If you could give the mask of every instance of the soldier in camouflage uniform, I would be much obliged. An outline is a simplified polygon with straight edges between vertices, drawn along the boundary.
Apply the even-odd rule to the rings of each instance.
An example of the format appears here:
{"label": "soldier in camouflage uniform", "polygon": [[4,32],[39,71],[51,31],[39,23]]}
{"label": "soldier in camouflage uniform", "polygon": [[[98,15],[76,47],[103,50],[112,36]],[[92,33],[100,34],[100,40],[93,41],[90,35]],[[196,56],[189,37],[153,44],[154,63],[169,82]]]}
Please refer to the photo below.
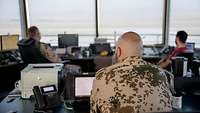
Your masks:
{"label": "soldier in camouflage uniform", "polygon": [[92,91],[91,98],[91,108],[90,113],[120,113],[151,112],[155,112],[168,111],[172,110],[171,103],[171,95],[167,81],[164,73],[161,69],[156,66],[146,62],[142,58],[143,49],[141,37],[137,33],[133,32],[127,32],[120,37],[117,44],[116,49],[116,53],[117,63],[109,67],[101,69],[96,73],[96,77],[94,81]]}
{"label": "soldier in camouflage uniform", "polygon": [[39,42],[38,48],[39,47],[41,52],[43,56],[53,63],[57,63],[61,62],[61,59],[53,52],[51,47],[48,46],[50,45],[40,42],[41,36],[39,29],[35,26],[31,26],[28,30],[28,34],[30,39],[31,38],[38,42]]}

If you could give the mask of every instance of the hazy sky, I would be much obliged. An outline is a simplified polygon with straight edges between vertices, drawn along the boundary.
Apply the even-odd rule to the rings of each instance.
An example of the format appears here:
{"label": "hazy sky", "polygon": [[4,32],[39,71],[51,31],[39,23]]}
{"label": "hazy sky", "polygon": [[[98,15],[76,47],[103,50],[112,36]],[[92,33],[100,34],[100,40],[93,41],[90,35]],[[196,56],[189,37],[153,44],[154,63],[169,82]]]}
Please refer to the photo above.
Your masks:
{"label": "hazy sky", "polygon": [[[55,34],[66,31],[67,32],[87,34],[95,34],[95,11],[94,0],[28,0],[29,5],[30,21],[31,25],[35,25],[39,26],[43,34]],[[99,21],[100,29],[99,29],[101,33],[113,33],[114,31],[121,32],[125,30],[135,30],[141,33],[161,33],[162,29],[163,0],[99,0],[99,15],[100,23]],[[173,33],[180,29],[185,29],[192,33],[200,33],[200,0],[171,0],[171,32]],[[12,33],[20,33],[19,12],[18,0],[0,0],[0,34],[4,34],[9,31]]]}

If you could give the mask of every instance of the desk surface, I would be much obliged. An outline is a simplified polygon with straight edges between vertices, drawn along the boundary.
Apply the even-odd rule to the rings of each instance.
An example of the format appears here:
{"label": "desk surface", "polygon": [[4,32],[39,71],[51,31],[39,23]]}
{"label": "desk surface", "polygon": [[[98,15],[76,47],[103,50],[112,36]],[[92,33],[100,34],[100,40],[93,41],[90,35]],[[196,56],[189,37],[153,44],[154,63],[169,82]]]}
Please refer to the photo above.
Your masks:
{"label": "desk surface", "polygon": [[[0,104],[0,113],[34,113],[35,100],[34,99],[30,100],[24,100],[19,97],[15,97],[15,99],[11,102],[7,102],[13,98],[14,97],[6,97]],[[174,112],[190,112],[199,111],[193,107],[193,99],[195,98],[188,97],[190,98],[186,97],[183,97],[183,103],[185,103],[182,110],[174,110]],[[53,113],[90,113],[88,109],[88,111],[82,111],[68,110],[64,108],[64,105],[60,106],[62,107],[56,109]]]}
{"label": "desk surface", "polygon": [[[64,61],[65,60],[76,61],[80,62],[79,61],[89,62],[93,62],[94,60],[97,56],[87,57],[80,58],[74,57],[67,57],[65,56],[60,58],[63,60]],[[162,59],[162,56],[158,55],[145,55],[142,57],[143,59],[144,60],[151,63],[156,64]],[[109,56],[107,57],[111,57],[113,56]],[[112,61],[112,58],[111,59]]]}
{"label": "desk surface", "polygon": [[190,93],[194,93],[191,91],[200,91],[200,77],[175,77],[175,82],[174,83],[175,89],[185,91]]}
{"label": "desk surface", "polygon": [[[0,104],[0,113],[9,113],[11,111],[18,113],[34,113],[35,99],[33,98],[29,100],[25,100],[20,98],[21,97],[11,97],[7,96]],[[181,112],[186,111],[187,112],[195,110],[200,110],[200,99],[198,95],[185,95],[187,96],[183,96],[183,111],[181,109]],[[176,83],[180,82],[181,84],[185,84],[184,83],[188,86],[189,84],[194,85],[196,85],[197,82],[199,85],[200,81],[200,78],[184,78],[180,77],[182,78],[175,78],[175,86],[176,88]],[[80,111],[68,110],[64,108],[64,106],[63,104],[60,108],[56,109],[57,110],[53,113],[89,113],[89,109],[88,111]],[[12,99],[14,98],[15,99],[11,102],[7,102]],[[179,85],[182,87],[184,86]],[[185,81],[187,82],[182,82]],[[193,81],[194,81],[196,82],[192,82]],[[194,84],[192,83],[196,83]],[[199,86],[200,88],[200,85]]]}
{"label": "desk surface", "polygon": [[[29,100],[25,100],[20,98],[21,97],[9,97],[7,96],[0,104],[0,113],[13,113],[11,112],[15,113],[13,112],[18,113],[34,113],[35,99],[33,98]],[[64,108],[64,103],[61,107],[56,109],[53,113],[89,113],[89,111],[80,111],[68,110]],[[15,99],[11,101],[13,102],[7,102],[12,99],[13,99]]]}
{"label": "desk surface", "polygon": [[[19,97],[20,96],[16,97],[7,96],[0,104],[0,113],[10,113],[14,112],[19,113],[34,113],[35,103],[35,99],[33,98],[24,100]],[[174,111],[177,112],[190,112],[199,111],[200,109],[200,100],[199,95],[186,95],[181,99],[183,99],[182,110],[178,111]],[[89,113],[89,109],[88,111],[83,111],[69,110],[65,109],[64,104],[62,106],[54,111],[54,113]],[[175,83],[180,81],[181,80],[185,80],[190,82],[195,79],[197,81],[200,83],[200,81],[199,79],[191,78],[176,78],[175,81]],[[192,84],[191,82],[190,84]],[[11,100],[13,101],[10,101]]]}

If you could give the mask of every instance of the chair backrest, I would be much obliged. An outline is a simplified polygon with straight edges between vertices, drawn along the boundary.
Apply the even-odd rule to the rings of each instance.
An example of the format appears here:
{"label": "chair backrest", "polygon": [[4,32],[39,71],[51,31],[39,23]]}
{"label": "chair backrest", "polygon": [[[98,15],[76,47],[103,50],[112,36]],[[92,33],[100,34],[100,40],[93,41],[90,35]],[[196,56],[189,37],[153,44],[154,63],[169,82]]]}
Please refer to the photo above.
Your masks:
{"label": "chair backrest", "polygon": [[184,53],[179,54],[176,56],[179,56],[184,57],[188,59],[188,65],[187,65],[189,70],[190,67],[192,67],[192,62],[194,59],[194,52],[186,52]]}
{"label": "chair backrest", "polygon": [[38,63],[51,63],[50,61],[43,56],[39,48],[40,42],[36,42],[35,40],[31,39],[23,39],[19,41],[18,44],[19,49],[22,59],[23,60],[25,64]]}
{"label": "chair backrest", "polygon": [[163,70],[166,76],[167,80],[168,81],[170,90],[172,94],[176,94],[175,88],[174,85],[174,75],[170,72],[164,69],[165,70]]}
{"label": "chair backrest", "polygon": [[102,68],[104,68],[112,65],[112,56],[96,56],[94,59],[95,67],[96,72],[97,71],[101,69]]}
{"label": "chair backrest", "polygon": [[194,52],[187,52],[179,54],[176,56],[181,56],[187,58],[189,59],[187,60],[193,60],[194,56],[193,58],[194,54]]}

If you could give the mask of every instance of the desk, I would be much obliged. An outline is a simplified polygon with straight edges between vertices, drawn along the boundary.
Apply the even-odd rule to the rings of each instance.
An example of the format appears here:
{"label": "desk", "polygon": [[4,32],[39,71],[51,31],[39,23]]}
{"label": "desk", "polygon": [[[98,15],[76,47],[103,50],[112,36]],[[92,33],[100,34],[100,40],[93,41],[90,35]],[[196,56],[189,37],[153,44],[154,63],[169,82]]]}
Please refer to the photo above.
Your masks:
{"label": "desk", "polygon": [[0,102],[4,97],[5,99],[6,95],[4,95],[11,91],[14,87],[16,81],[20,79],[20,68],[21,68],[19,63],[12,63],[14,64],[0,65],[0,76],[1,74],[0,83]]}
{"label": "desk", "polygon": [[[34,112],[35,100],[36,99],[32,98],[28,100],[21,99],[20,97],[13,97],[7,96],[0,104],[0,113],[8,113],[10,111],[18,111],[15,113],[32,113]],[[183,102],[182,109],[179,111],[174,111],[177,112],[187,112],[196,111],[200,110],[200,99],[198,95],[190,95],[192,94],[183,96]],[[185,82],[182,81],[188,81],[185,83],[188,83],[192,84],[192,81],[196,78],[175,78],[175,88],[180,88],[181,90],[183,86],[184,87],[183,83]],[[56,109],[54,113],[89,113],[89,110],[85,111],[68,110],[64,108],[64,103],[60,108]],[[200,79],[199,78],[195,80],[198,83],[200,83]],[[15,99],[11,102],[7,102],[12,99],[13,98]],[[194,84],[192,85],[197,85],[195,84]]]}
{"label": "desk", "polygon": [[63,61],[68,60],[69,62],[69,64],[79,65],[81,68],[83,73],[84,72],[95,72],[95,68],[94,59],[93,57],[85,58],[86,57],[81,58],[71,57],[62,57],[62,60],[65,60]]}
{"label": "desk", "polygon": [[[62,60],[69,60],[70,63],[69,64],[79,65],[82,69],[83,72],[95,72],[101,68],[104,67],[103,65],[105,65],[105,67],[106,67],[112,64],[112,56],[101,57],[99,56],[95,56],[93,57],[87,57],[89,58],[85,57],[81,58],[71,57],[62,57]],[[152,56],[154,55],[150,56],[143,56],[143,59],[148,62],[151,63],[156,64],[161,60],[161,56],[157,55]],[[105,63],[102,63],[103,62]]]}
{"label": "desk", "polygon": [[200,92],[200,77],[189,77],[191,78],[185,77],[175,77],[175,79],[173,80],[175,80],[174,84],[175,90],[180,90],[185,92],[192,93],[194,91],[195,91],[199,90]]}
{"label": "desk", "polygon": [[[15,101],[14,99],[12,102],[8,103],[7,101],[14,97],[9,97],[7,96],[0,104],[0,113],[9,113],[7,112],[12,111],[18,113],[34,113],[35,99],[33,98],[29,100],[24,100],[19,97],[15,97]],[[88,111],[82,111],[68,110],[64,108],[64,103],[62,106],[56,109],[53,113],[89,113],[89,109]]]}
{"label": "desk", "polygon": [[[29,100],[24,100],[19,97],[15,97],[15,101],[14,99],[13,101],[9,103],[6,101],[8,101],[12,98],[14,97],[6,97],[0,104],[0,113],[9,113],[9,111],[12,111],[18,113],[34,113],[35,99],[33,98]],[[199,111],[192,106],[190,105],[193,105],[191,98],[185,97],[183,97],[183,103],[186,103],[184,104],[183,105],[183,109],[178,111],[174,110],[173,112],[192,112],[197,111],[197,112]],[[72,110],[68,110],[64,108],[64,105],[62,105],[62,106],[56,109],[53,113],[90,113],[89,109],[88,111],[80,111]]]}
{"label": "desk", "polygon": [[192,109],[195,110],[200,110],[200,95],[197,95],[200,94],[200,92],[198,92],[198,94],[195,94],[196,91],[200,91],[200,77],[193,77],[189,78],[185,77],[175,77],[174,82],[174,87],[176,91],[181,91],[185,93],[185,95],[183,95],[182,100],[183,98],[182,102],[183,100],[183,106],[182,104],[183,109],[187,111]]}

